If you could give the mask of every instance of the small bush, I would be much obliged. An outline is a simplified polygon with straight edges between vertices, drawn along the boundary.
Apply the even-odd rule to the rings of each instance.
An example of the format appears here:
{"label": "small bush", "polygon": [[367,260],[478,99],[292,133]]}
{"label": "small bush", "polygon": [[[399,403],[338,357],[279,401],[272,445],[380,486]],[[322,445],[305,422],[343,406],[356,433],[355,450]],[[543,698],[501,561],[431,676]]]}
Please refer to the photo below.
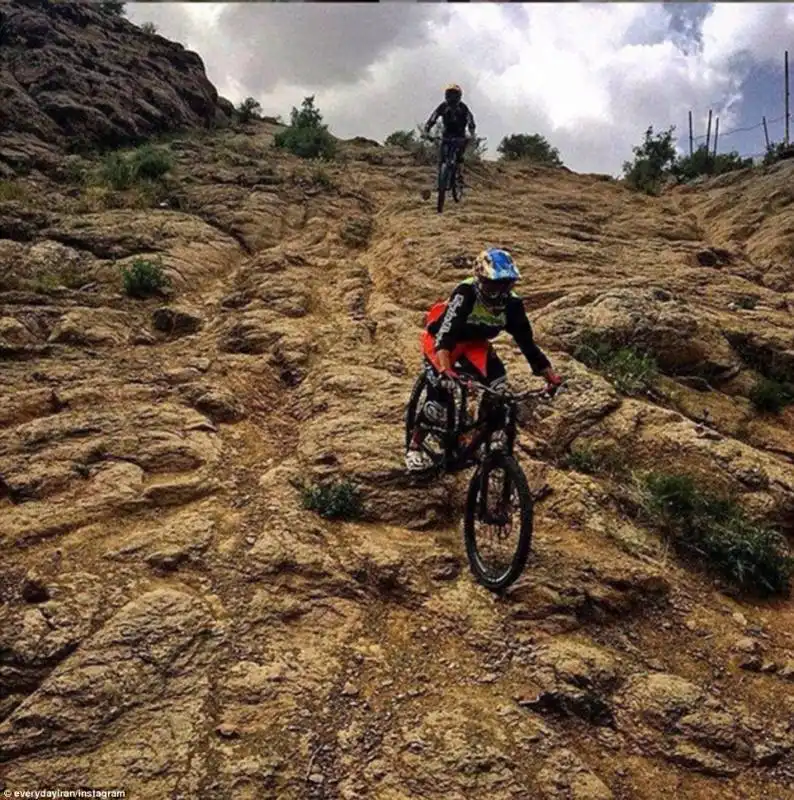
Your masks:
{"label": "small bush", "polygon": [[153,35],[157,33],[157,26],[152,21],[148,21],[141,24],[140,27],[141,31],[149,35]]}
{"label": "small bush", "polygon": [[101,182],[117,191],[126,191],[142,181],[156,181],[162,178],[173,166],[173,157],[166,151],[149,145],[145,145],[126,155],[116,152],[111,153],[103,158],[99,172],[99,178]]}
{"label": "small bush", "polygon": [[467,148],[465,158],[470,161],[481,162],[487,152],[487,138],[483,137],[474,137],[473,141]]}
{"label": "small bush", "polygon": [[327,190],[331,190],[336,188],[336,184],[328,173],[321,168],[317,168],[312,172],[311,179],[313,183]]}
{"label": "small bush", "polygon": [[419,141],[415,131],[399,130],[388,135],[384,141],[384,145],[400,147],[407,150],[412,151]]}
{"label": "small bush", "polygon": [[654,387],[659,375],[658,368],[655,360],[650,354],[642,352],[631,346],[613,347],[609,341],[595,334],[590,333],[585,335],[573,354],[575,358],[603,373],[613,384],[618,391],[628,395],[645,394]]}
{"label": "small bush", "polygon": [[244,123],[254,120],[260,120],[262,117],[262,105],[254,98],[249,96],[239,103],[235,110],[235,116],[239,122]]}
{"label": "small bush", "polygon": [[560,157],[559,150],[551,145],[546,138],[539,134],[512,134],[502,139],[497,150],[503,160],[512,161],[525,161],[557,167],[563,167],[563,162]]}
{"label": "small bush", "polygon": [[327,130],[319,129],[287,127],[287,129],[276,134],[274,138],[275,146],[284,149],[301,158],[307,159],[320,158],[329,160],[334,158],[336,149],[335,142]]}
{"label": "small bush", "polygon": [[142,298],[161,293],[168,285],[168,280],[163,271],[162,265],[148,260],[139,258],[134,260],[130,268],[123,268],[122,274],[124,289],[128,296]]}
{"label": "small bush", "polygon": [[168,151],[148,145],[144,145],[133,152],[130,159],[135,179],[152,181],[159,180],[173,168],[173,158]]}
{"label": "small bush", "polygon": [[569,468],[581,473],[595,475],[601,474],[616,475],[624,475],[627,471],[625,463],[619,452],[613,448],[595,448],[587,444],[583,444],[571,449],[565,459],[565,465]]}
{"label": "small bush", "polygon": [[765,167],[773,164],[780,160],[782,153],[787,149],[784,142],[777,142],[775,143],[771,143],[766,150],[762,163]]}
{"label": "small bush", "polygon": [[118,153],[112,153],[103,158],[100,168],[99,175],[101,181],[108,186],[118,191],[125,190],[131,187],[135,181],[135,175],[131,162]]}
{"label": "small bush", "polygon": [[373,223],[371,218],[367,217],[360,217],[349,220],[342,229],[340,235],[342,240],[351,247],[360,248],[364,247],[368,244],[372,234],[373,228]]}
{"label": "small bush", "polygon": [[100,0],[99,4],[98,4],[101,10],[109,14],[117,16],[124,16],[126,3],[121,0]]}
{"label": "small bush", "polygon": [[779,413],[785,406],[794,403],[794,388],[790,385],[771,378],[763,377],[758,380],[749,393],[749,398],[754,408],[760,412]]}
{"label": "small bush", "polygon": [[641,488],[643,513],[672,537],[676,546],[696,556],[711,569],[742,589],[764,595],[787,592],[794,564],[785,540],[779,533],[749,519],[734,501],[698,489],[692,476],[664,473],[651,473],[645,477]]}
{"label": "small bush", "polygon": [[701,146],[690,156],[677,158],[670,168],[670,174],[681,182],[686,182],[703,175],[718,175],[752,166],[752,158],[743,159],[736,151],[714,155],[705,146]]}
{"label": "small bush", "polygon": [[0,202],[5,201],[22,201],[28,199],[28,191],[24,186],[17,182],[10,180],[0,180]]}
{"label": "small bush", "polygon": [[314,511],[324,518],[335,519],[355,519],[360,517],[362,513],[362,502],[359,490],[349,481],[344,480],[340,481],[322,484],[307,485],[302,488],[302,506],[308,510]]}
{"label": "small bush", "polygon": [[82,184],[86,181],[87,173],[87,167],[83,159],[77,156],[70,156],[64,161],[61,173],[62,178],[71,183],[78,184]]}
{"label": "small bush", "polygon": [[320,112],[314,105],[314,96],[305,97],[300,110],[292,107],[290,126],[274,135],[274,147],[285,149],[293,154],[302,158],[320,158],[329,160],[334,158],[336,151],[336,141],[322,122],[322,116]]}
{"label": "small bush", "polygon": [[759,300],[759,296],[747,295],[742,295],[735,300],[735,305],[739,308],[749,310],[755,309]]}

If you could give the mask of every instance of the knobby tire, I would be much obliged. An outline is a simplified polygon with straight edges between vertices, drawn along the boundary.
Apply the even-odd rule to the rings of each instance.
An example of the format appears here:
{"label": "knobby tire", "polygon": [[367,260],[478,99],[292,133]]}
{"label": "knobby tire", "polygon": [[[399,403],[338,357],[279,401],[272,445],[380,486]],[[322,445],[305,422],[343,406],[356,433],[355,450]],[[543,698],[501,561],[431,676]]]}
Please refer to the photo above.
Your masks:
{"label": "knobby tire", "polygon": [[[486,588],[494,592],[501,592],[517,580],[524,569],[530,552],[533,523],[533,500],[525,474],[514,457],[503,452],[492,452],[487,455],[480,468],[475,473],[470,482],[467,498],[464,521],[464,537],[470,568],[477,581]],[[511,485],[518,491],[519,501],[520,530],[517,544],[510,567],[501,575],[495,578],[486,572],[477,548],[476,525],[481,488],[493,468],[503,468]]]}

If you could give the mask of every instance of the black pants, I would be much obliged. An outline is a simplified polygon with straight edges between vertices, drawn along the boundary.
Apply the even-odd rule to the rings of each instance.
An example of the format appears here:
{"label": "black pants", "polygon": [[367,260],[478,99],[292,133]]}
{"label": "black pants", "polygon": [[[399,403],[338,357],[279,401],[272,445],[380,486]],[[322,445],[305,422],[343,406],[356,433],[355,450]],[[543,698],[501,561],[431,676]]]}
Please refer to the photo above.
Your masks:
{"label": "black pants", "polygon": [[[484,383],[492,389],[498,389],[506,380],[506,369],[504,364],[491,347],[486,362],[486,374],[484,378],[477,368],[464,356],[459,359],[453,366],[456,372]],[[425,356],[423,364],[427,380],[426,397],[428,403],[435,403],[447,408],[454,400],[452,393],[439,385],[441,376],[430,361]],[[489,394],[483,394],[478,414],[478,419],[484,419],[489,412],[491,407]]]}

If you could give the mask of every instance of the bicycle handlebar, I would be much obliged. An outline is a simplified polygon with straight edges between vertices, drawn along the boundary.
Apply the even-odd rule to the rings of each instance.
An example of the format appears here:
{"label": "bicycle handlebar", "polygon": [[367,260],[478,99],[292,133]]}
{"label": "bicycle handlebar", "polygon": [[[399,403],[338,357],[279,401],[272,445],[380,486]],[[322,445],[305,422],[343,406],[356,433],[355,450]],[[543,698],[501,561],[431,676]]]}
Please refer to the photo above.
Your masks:
{"label": "bicycle handlebar", "polygon": [[423,134],[421,138],[437,143],[438,143],[445,139],[449,141],[463,141],[467,140],[472,137],[466,135],[462,136],[449,136],[445,137],[438,135]]}

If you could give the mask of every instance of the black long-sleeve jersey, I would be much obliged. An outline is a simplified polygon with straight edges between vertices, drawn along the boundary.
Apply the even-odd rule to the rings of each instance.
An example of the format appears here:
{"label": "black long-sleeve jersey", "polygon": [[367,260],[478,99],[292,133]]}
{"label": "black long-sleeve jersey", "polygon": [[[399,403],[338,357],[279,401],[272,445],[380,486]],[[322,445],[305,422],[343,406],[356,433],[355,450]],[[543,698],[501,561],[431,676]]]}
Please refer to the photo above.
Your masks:
{"label": "black long-sleeve jersey", "polygon": [[474,136],[476,129],[476,124],[471,111],[467,105],[461,101],[455,107],[444,101],[432,113],[426,124],[425,129],[429,131],[440,117],[443,125],[443,137],[465,137],[467,128],[470,134]]}
{"label": "black long-sleeve jersey", "polygon": [[511,294],[503,311],[495,313],[485,307],[479,299],[474,284],[475,279],[471,278],[459,284],[451,293],[445,314],[427,326],[427,331],[435,337],[436,349],[451,350],[462,341],[479,341],[493,339],[503,330],[511,335],[529,364],[534,374],[540,374],[551,365],[547,357],[534,341],[532,329],[521,300],[517,295]]}

